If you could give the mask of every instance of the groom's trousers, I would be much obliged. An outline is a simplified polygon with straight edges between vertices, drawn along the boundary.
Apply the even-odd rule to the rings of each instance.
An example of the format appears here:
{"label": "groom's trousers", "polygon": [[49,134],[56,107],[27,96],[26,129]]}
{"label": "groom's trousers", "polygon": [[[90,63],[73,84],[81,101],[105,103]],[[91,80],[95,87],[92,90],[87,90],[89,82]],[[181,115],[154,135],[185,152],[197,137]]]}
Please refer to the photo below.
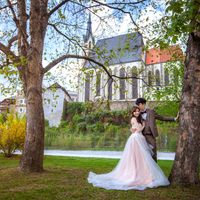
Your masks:
{"label": "groom's trousers", "polygon": [[153,146],[153,150],[152,148],[154,155],[152,157],[155,161],[156,163],[157,161],[157,153],[156,138],[154,136],[149,134],[150,135],[144,135],[146,139],[146,140],[149,144]]}

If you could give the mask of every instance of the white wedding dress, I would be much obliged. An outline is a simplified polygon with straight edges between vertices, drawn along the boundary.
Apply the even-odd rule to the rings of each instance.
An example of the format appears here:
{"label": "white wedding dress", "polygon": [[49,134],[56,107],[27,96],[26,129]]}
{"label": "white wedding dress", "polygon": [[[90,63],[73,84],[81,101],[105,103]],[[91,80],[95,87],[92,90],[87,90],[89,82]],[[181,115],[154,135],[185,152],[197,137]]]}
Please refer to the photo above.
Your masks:
{"label": "white wedding dress", "polygon": [[152,188],[160,186],[166,186],[170,184],[168,180],[160,168],[157,164],[152,157],[152,151],[141,131],[142,131],[143,127],[141,124],[136,121],[136,117],[131,119],[132,128],[138,129],[137,131],[131,135],[128,139],[126,144],[121,158],[114,170],[109,173],[103,174],[96,174],[92,172],[89,172],[88,181],[89,183],[93,184],[93,186],[107,189],[120,190],[128,190],[132,189],[137,190],[143,190],[147,188]]}

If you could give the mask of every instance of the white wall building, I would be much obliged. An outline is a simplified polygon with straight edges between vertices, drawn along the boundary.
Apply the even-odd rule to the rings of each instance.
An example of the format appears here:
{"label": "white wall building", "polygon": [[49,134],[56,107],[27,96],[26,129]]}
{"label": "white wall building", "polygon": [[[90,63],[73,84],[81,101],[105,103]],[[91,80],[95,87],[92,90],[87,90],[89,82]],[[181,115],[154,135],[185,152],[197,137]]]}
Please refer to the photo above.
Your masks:
{"label": "white wall building", "polygon": [[[63,112],[64,104],[65,101],[69,102],[73,102],[77,101],[77,93],[75,92],[69,91],[64,88],[57,83],[54,84],[46,89],[45,90],[43,93],[43,103],[44,113],[45,119],[49,121],[49,126],[58,126],[60,123],[62,116]],[[16,112],[21,116],[25,115],[26,113],[26,107],[24,95],[23,96],[21,92],[18,92],[16,98]]]}
{"label": "white wall building", "polygon": [[45,119],[49,121],[49,126],[58,126],[60,123],[62,116],[63,112],[64,104],[65,101],[70,102],[76,101],[77,99],[77,94],[74,92],[70,92],[66,90],[61,86],[57,83],[55,83],[44,91],[43,96],[43,103]]}

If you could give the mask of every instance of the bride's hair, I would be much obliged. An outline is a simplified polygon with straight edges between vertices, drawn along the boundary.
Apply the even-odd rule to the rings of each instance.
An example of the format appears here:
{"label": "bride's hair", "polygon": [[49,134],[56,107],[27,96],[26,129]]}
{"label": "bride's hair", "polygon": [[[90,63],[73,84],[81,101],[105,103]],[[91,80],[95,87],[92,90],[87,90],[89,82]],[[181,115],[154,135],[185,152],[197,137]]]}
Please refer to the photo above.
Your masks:
{"label": "bride's hair", "polygon": [[137,118],[134,114],[135,111],[136,113],[136,110],[140,110],[138,106],[133,106],[132,111],[132,117],[135,117],[137,121],[137,122],[142,124],[142,117],[140,113],[138,117]]}

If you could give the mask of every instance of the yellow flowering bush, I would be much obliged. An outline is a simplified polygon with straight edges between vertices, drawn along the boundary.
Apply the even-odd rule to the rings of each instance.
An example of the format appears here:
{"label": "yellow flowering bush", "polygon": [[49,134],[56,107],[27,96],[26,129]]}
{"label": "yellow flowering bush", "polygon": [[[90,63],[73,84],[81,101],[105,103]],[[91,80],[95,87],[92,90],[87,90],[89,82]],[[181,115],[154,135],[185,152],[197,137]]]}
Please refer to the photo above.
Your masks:
{"label": "yellow flowering bush", "polygon": [[20,118],[16,115],[12,113],[8,114],[4,120],[0,117],[0,150],[2,150],[5,156],[8,157],[12,156],[15,150],[18,149],[22,149],[24,144],[25,138],[26,121],[25,118]]}

